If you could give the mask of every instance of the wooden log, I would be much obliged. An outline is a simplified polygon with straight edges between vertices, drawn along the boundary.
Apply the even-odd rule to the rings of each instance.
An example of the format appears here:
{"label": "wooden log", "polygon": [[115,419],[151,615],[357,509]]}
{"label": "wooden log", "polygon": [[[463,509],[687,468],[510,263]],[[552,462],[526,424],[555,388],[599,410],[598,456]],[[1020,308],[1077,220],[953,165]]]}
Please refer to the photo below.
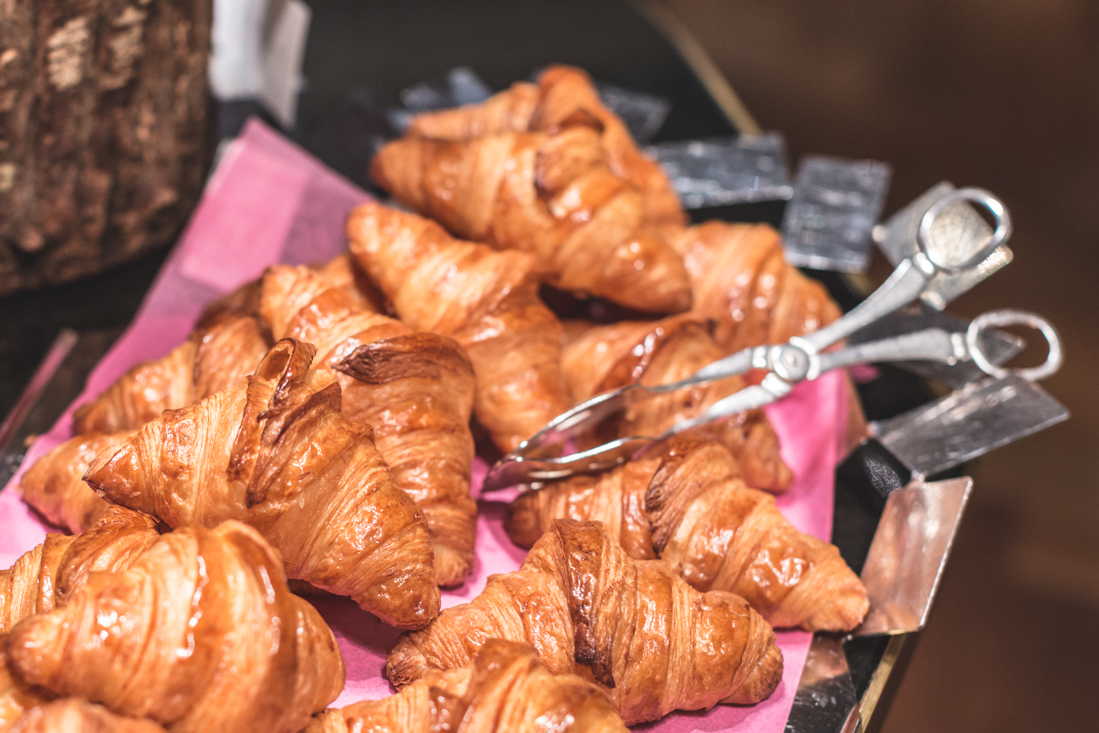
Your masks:
{"label": "wooden log", "polygon": [[207,64],[210,47],[212,0],[0,0],[0,294],[67,281],[97,272],[168,242],[179,230],[200,195],[208,156],[208,97]]}

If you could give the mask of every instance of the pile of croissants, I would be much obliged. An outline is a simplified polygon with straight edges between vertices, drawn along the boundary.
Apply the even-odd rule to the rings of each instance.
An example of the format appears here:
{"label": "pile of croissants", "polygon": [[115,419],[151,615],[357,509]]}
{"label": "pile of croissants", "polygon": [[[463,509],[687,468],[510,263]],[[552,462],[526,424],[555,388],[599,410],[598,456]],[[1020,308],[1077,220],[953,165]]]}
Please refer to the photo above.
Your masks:
{"label": "pile of croissants", "polygon": [[[0,576],[0,731],[616,731],[678,711],[760,702],[774,692],[783,672],[773,627],[842,631],[856,627],[868,609],[867,592],[833,546],[799,532],[781,516],[772,497],[792,481],[772,426],[760,410],[676,436],[604,475],[572,477],[519,495],[506,514],[506,534],[530,553],[517,572],[492,576],[474,601],[440,612],[440,587],[458,587],[473,569],[477,510],[470,488],[476,433],[505,453],[575,403],[624,384],[672,382],[735,350],[809,332],[839,315],[823,288],[786,264],[777,232],[766,226],[712,222],[690,227],[661,168],[644,156],[582,71],[558,65],[477,105],[423,114],[375,157],[371,174],[403,208],[364,203],[348,220],[349,254],[311,267],[279,265],[208,307],[189,339],[163,358],[138,365],[74,414],[74,435],[21,476],[22,495],[44,518],[74,534],[52,534]],[[386,675],[400,691],[389,698],[325,710],[344,688],[345,667],[332,631],[303,595],[343,595],[403,633],[387,658]],[[745,385],[737,377],[670,393],[633,407],[590,439],[659,433]],[[602,298],[648,317],[605,324],[560,320],[538,295],[542,283],[584,298]]]}

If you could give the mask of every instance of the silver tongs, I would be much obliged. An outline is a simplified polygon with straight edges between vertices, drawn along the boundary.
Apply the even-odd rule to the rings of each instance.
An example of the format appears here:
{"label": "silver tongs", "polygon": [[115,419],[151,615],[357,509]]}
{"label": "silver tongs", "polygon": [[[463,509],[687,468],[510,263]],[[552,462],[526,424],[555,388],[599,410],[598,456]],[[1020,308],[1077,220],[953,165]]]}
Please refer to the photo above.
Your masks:
{"label": "silver tongs", "polygon": [[[814,379],[826,371],[868,362],[919,360],[933,360],[951,364],[970,359],[986,373],[996,376],[1004,373],[981,352],[979,338],[982,331],[991,326],[1025,324],[1040,329],[1051,345],[1047,363],[1023,375],[1035,379],[1057,370],[1061,359],[1060,343],[1054,328],[1041,317],[1017,311],[993,311],[974,320],[965,333],[951,333],[936,327],[838,350],[825,351],[865,326],[916,300],[939,273],[955,274],[978,267],[1010,236],[1011,224],[1007,209],[994,195],[982,189],[967,188],[950,191],[934,203],[922,217],[917,233],[918,252],[901,262],[882,286],[851,312],[822,329],[782,344],[750,347],[714,362],[680,382],[656,386],[630,385],[601,394],[560,415],[493,466],[485,478],[483,490],[492,491],[523,483],[537,489],[543,482],[577,474],[602,471],[624,463],[650,443],[692,428],[765,405],[789,394],[797,382]],[[678,423],[661,435],[624,437],[570,455],[556,456],[560,448],[614,414],[653,396],[746,373],[755,369],[768,371],[761,383],[743,389],[716,402],[697,417]],[[930,245],[932,225],[939,214],[959,200],[973,202],[987,209],[997,225],[989,241],[963,262],[948,262]]]}

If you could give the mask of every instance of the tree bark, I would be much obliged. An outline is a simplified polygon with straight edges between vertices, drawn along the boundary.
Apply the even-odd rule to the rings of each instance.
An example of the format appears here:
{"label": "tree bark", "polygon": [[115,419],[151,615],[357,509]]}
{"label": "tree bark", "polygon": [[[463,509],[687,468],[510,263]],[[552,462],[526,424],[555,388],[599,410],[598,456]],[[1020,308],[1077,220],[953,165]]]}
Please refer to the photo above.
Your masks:
{"label": "tree bark", "polygon": [[208,59],[210,47],[212,0],[0,0],[0,294],[67,281],[97,272],[168,242],[179,230],[201,193],[207,158]]}

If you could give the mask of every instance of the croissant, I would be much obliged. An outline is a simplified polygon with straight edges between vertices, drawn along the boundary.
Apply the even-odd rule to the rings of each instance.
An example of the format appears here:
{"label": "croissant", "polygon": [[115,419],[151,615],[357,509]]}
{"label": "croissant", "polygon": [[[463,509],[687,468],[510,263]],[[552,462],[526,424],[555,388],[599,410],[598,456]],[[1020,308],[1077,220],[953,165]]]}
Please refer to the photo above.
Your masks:
{"label": "croissant", "polygon": [[456,240],[432,222],[415,215],[368,203],[355,208],[348,223],[351,252],[392,302],[397,314],[410,328],[453,337],[465,350],[474,368],[476,387],[473,412],[503,452],[508,452],[570,406],[560,366],[560,323],[538,298],[534,283],[528,279],[532,261],[527,255],[514,251],[496,252],[485,246]]}
{"label": "croissant", "polygon": [[227,522],[212,530],[192,526],[163,536],[125,571],[93,573],[63,607],[22,620],[10,633],[7,646],[12,670],[26,681],[61,695],[77,695],[126,716],[152,718],[174,733],[215,730],[295,732],[305,726],[311,714],[321,710],[339,694],[344,682],[344,666],[333,635],[312,605],[289,592],[279,556],[254,529],[237,522]]}
{"label": "croissant", "polygon": [[155,516],[172,528],[187,525],[213,526],[230,518],[253,524],[281,552],[289,576],[339,595],[348,596],[386,622],[401,628],[420,628],[438,613],[439,595],[432,568],[432,548],[422,513],[395,483],[365,426],[347,421],[340,412],[340,387],[322,372],[308,369],[314,355],[313,346],[289,339],[278,342],[246,381],[184,409],[168,411],[142,428],[115,452],[100,454],[84,478],[112,502]]}
{"label": "croissant", "polygon": [[356,730],[376,733],[432,733],[436,731],[502,733],[627,732],[626,728],[605,693],[592,683],[574,675],[555,676],[548,671],[533,648],[526,644],[494,639],[480,647],[469,666],[442,672],[430,672],[395,695],[375,701],[363,701],[341,709],[330,710],[313,720],[304,733],[351,733]]}
{"label": "croissant", "polygon": [[536,543],[518,572],[491,576],[484,591],[472,602],[447,609],[422,631],[403,634],[387,658],[387,677],[400,688],[430,671],[465,666],[490,637],[532,643],[551,672],[578,674],[594,680],[607,691],[627,725],[659,718],[674,710],[708,709],[719,702],[755,703],[771,695],[782,675],[782,657],[769,624],[740,597],[721,591],[702,593],[693,589],[665,561],[635,561],[597,523],[560,520]]}
{"label": "croissant", "polygon": [[399,486],[411,496],[423,512],[433,542],[436,580],[442,586],[458,585],[473,567],[477,507],[469,492],[474,446],[468,425],[474,397],[473,369],[461,347],[451,339],[429,333],[413,334],[398,321],[363,309],[360,301],[344,287],[330,287],[331,280],[305,267],[270,267],[262,280],[261,312],[276,338],[290,337],[314,344],[321,356],[318,367],[336,369],[328,373],[339,382],[343,396],[343,413],[348,419],[372,425],[377,446]]}
{"label": "croissant", "polygon": [[[574,398],[580,402],[606,391],[637,382],[647,385],[667,384],[684,379],[725,355],[709,335],[708,321],[691,315],[678,315],[654,322],[624,322],[603,326],[571,321],[567,330],[569,337],[562,353],[562,366]],[[784,491],[792,482],[792,473],[781,458],[778,438],[762,410],[752,410],[693,431],[717,435],[734,454],[749,485],[771,491]],[[700,385],[660,395],[631,406],[603,437],[607,439],[637,435],[657,436],[678,423],[696,417],[717,401],[743,388],[745,384],[740,377],[731,377],[706,385]]]}
{"label": "croissant", "polygon": [[631,557],[642,560],[661,557],[697,591],[724,590],[742,596],[774,627],[801,627],[808,630],[849,631],[859,625],[868,609],[866,588],[843,560],[835,546],[797,531],[779,512],[771,495],[748,488],[739,477],[734,457],[717,442],[677,438],[644,457],[598,477],[574,477],[519,496],[509,508],[505,526],[508,536],[520,546],[529,547],[560,518],[600,521]]}
{"label": "croissant", "polygon": [[555,65],[540,73],[537,84],[520,82],[480,104],[422,114],[414,117],[406,133],[412,136],[450,140],[468,140],[490,134],[554,130],[579,117],[590,116],[601,124],[601,140],[610,170],[618,177],[626,179],[642,193],[648,222],[663,228],[678,228],[686,224],[686,218],[674,190],[659,164],[640,153],[625,124],[602,103],[597,90],[586,73],[575,67]]}
{"label": "croissant", "polygon": [[84,474],[95,457],[101,452],[116,449],[130,437],[132,430],[121,433],[78,435],[59,445],[35,462],[20,479],[20,488],[25,500],[52,524],[65,528],[74,533],[83,532],[93,525],[110,505],[82,480]]}
{"label": "croissant", "polygon": [[131,369],[95,399],[77,409],[73,416],[74,431],[78,434],[110,433],[136,429],[160,415],[164,410],[184,407],[231,385],[252,371],[266,352],[268,346],[255,319],[240,315],[232,315],[196,331],[191,338],[161,358],[140,363]]}
{"label": "croissant", "polygon": [[668,240],[682,257],[690,277],[694,312],[716,320],[715,341],[728,354],[747,347],[770,343],[780,343],[815,330],[837,319],[841,312],[821,284],[806,277],[786,262],[779,233],[766,224],[731,224],[718,221],[710,222],[687,228]]}
{"label": "croissant", "polygon": [[5,633],[23,618],[33,614],[46,612],[65,602],[86,580],[92,571],[125,569],[159,537],[154,521],[145,515],[122,507],[110,506],[96,524],[85,533],[75,536],[47,534],[45,541],[20,557],[10,569],[0,571],[0,633]]}
{"label": "croissant", "polygon": [[610,171],[599,133],[586,118],[552,133],[503,133],[461,142],[408,137],[389,143],[376,154],[370,169],[375,180],[401,203],[436,220],[460,237],[488,243],[499,249],[518,249],[534,254],[540,277],[558,288],[599,296],[638,310],[659,313],[684,311],[691,306],[690,283],[680,258],[647,219],[642,195],[629,182]]}
{"label": "croissant", "polygon": [[0,731],[18,733],[164,733],[164,728],[152,721],[121,717],[112,713],[105,708],[74,698],[67,698],[31,708],[9,728],[0,726]]}

